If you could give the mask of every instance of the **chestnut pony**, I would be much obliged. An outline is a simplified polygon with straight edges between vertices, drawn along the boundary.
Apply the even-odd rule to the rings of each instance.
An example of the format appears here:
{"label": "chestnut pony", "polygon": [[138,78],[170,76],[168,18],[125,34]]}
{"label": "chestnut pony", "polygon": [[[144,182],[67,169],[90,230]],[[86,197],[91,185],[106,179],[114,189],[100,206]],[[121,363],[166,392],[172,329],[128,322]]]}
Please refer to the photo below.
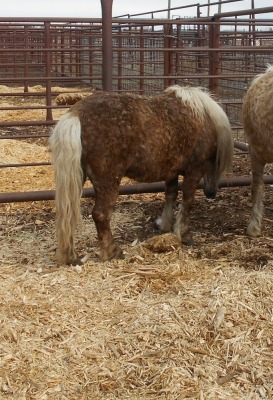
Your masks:
{"label": "chestnut pony", "polygon": [[264,191],[263,174],[264,168],[266,163],[273,163],[273,102],[272,98],[273,94],[273,66],[269,65],[264,73],[255,77],[250,86],[243,100],[243,121],[244,129],[249,145],[252,176],[251,190],[252,194],[252,207],[250,219],[247,229],[247,234],[253,237],[258,237],[261,233],[263,210]]}
{"label": "chestnut pony", "polygon": [[178,194],[178,176],[183,174],[183,200],[174,225],[174,232],[184,244],[193,244],[189,223],[190,213],[199,181],[204,178],[204,192],[207,197],[215,197],[218,187],[220,176],[224,170],[230,168],[232,162],[233,146],[232,132],[226,114],[207,92],[201,88],[172,86],[166,89],[162,95],[154,96],[144,96],[133,94],[123,94],[100,92],[77,102],[57,123],[50,138],[56,185],[56,210],[57,218],[56,225],[58,245],[57,256],[59,264],[75,264],[79,262],[74,243],[75,230],[80,217],[80,200],[84,182],[88,177],[93,184],[95,195],[95,203],[92,214],[97,230],[101,260],[123,257],[122,250],[114,240],[110,227],[110,220],[118,195],[121,179],[125,176],[143,182],[165,181],[165,204],[159,225],[163,233],[172,229],[173,206]]}

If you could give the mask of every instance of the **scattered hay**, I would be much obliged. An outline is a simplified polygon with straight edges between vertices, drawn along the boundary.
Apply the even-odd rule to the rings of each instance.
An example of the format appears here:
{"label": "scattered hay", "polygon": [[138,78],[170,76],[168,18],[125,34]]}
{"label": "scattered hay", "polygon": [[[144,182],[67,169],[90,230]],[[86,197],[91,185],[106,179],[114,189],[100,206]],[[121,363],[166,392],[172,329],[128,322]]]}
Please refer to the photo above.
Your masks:
{"label": "scattered hay", "polygon": [[31,92],[44,92],[46,90],[45,87],[44,87],[41,85],[35,85],[33,86],[29,86],[28,90]]}
{"label": "scattered hay", "polygon": [[[20,169],[13,167],[1,168],[1,174],[2,192],[18,192],[38,190],[46,190],[53,189],[54,185],[53,169],[51,165],[44,165],[46,166],[26,167],[20,167]],[[0,164],[16,164],[27,163],[50,162],[51,158],[51,155],[48,148],[34,143],[29,143],[23,140],[7,139],[1,139],[0,156]]]}
{"label": "scattered hay", "polygon": [[26,162],[49,161],[50,157],[50,153],[49,153],[48,149],[43,146],[40,146],[34,143],[29,143],[21,140],[7,139],[1,139],[0,156],[0,164],[22,163]]}
{"label": "scattered hay", "polygon": [[[53,202],[43,202],[43,210],[34,205],[26,205],[20,210],[8,204],[2,217],[0,284],[0,331],[1,351],[0,374],[0,399],[29,399],[33,398],[61,400],[66,399],[170,399],[271,399],[273,386],[272,375],[272,260],[261,270],[246,270],[237,259],[243,245],[247,246],[248,238],[237,242],[230,239],[230,258],[228,262],[221,259],[200,259],[198,254],[214,246],[214,240],[199,244],[195,250],[183,246],[161,253],[147,249],[157,238],[149,237],[135,245],[121,237],[126,259],[100,263],[96,254],[97,245],[93,226],[88,219],[84,219],[84,228],[79,234],[77,247],[89,248],[89,258],[82,267],[55,267],[54,217]],[[113,223],[114,235],[118,236],[124,230],[129,232],[145,220],[144,209],[150,212],[154,201],[140,203],[131,196],[131,204],[120,200]],[[253,239],[249,248],[254,256],[261,244]],[[152,222],[146,226],[146,234],[151,232]]]}
{"label": "scattered hay", "polygon": [[172,251],[181,247],[181,244],[177,236],[171,233],[165,233],[167,234],[162,234],[158,236],[153,237],[147,240],[144,245],[146,247],[151,251],[160,253],[165,252]]}
{"label": "scattered hay", "polygon": [[[4,85],[0,85],[0,92],[4,93],[8,93],[12,91],[12,89],[11,88]],[[18,88],[17,89],[18,91]]]}
{"label": "scattered hay", "polygon": [[65,93],[58,95],[55,100],[56,104],[59,105],[72,105],[76,103],[84,98],[91,94],[73,93]]}
{"label": "scattered hay", "polygon": [[[20,109],[18,110],[0,110],[0,117],[2,121],[31,121],[46,120],[46,109]],[[4,99],[6,100],[1,102],[1,106],[6,107],[21,106],[25,107],[46,106],[45,96],[34,96],[25,98],[12,96]],[[81,87],[76,87],[72,89],[78,93],[62,93],[57,96],[55,101],[57,105],[71,105],[85,97],[93,93],[96,89],[85,89]],[[0,85],[0,92],[7,93],[24,93],[24,87],[8,87],[4,85]],[[32,93],[46,93],[46,88],[41,85],[28,86],[28,91]],[[53,119],[59,119],[66,111],[66,109],[52,109]],[[69,90],[63,87],[55,86],[51,88],[52,92],[61,92]]]}

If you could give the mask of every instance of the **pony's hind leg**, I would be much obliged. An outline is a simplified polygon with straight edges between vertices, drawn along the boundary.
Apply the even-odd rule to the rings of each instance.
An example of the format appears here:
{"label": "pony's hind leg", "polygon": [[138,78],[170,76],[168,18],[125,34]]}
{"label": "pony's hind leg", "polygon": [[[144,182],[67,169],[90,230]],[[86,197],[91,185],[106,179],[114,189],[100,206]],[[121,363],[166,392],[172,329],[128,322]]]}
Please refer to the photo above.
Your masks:
{"label": "pony's hind leg", "polygon": [[161,218],[156,219],[156,224],[161,231],[164,232],[168,232],[172,230],[173,218],[173,207],[178,195],[178,177],[175,178],[175,179],[168,181],[165,182],[165,202],[163,212]]}
{"label": "pony's hind leg", "polygon": [[200,170],[194,172],[192,168],[192,172],[189,175],[185,174],[183,182],[183,199],[178,213],[176,217],[174,228],[174,233],[178,236],[182,243],[189,245],[195,245],[190,230],[190,213],[194,203],[194,198],[197,187],[199,182],[203,175]]}
{"label": "pony's hind leg", "polygon": [[106,261],[115,258],[124,258],[123,253],[120,247],[115,243],[111,230],[110,225],[110,221],[113,211],[118,195],[118,185],[115,189],[111,188],[111,184],[98,188],[97,186],[95,189],[95,205],[92,212],[92,216],[96,226],[98,236],[100,251],[100,257],[102,261]]}
{"label": "pony's hind leg", "polygon": [[261,235],[261,229],[263,213],[264,188],[263,173],[265,162],[259,158],[250,150],[250,155],[252,175],[251,191],[252,199],[252,206],[250,220],[247,229],[247,234],[252,237],[256,237]]}

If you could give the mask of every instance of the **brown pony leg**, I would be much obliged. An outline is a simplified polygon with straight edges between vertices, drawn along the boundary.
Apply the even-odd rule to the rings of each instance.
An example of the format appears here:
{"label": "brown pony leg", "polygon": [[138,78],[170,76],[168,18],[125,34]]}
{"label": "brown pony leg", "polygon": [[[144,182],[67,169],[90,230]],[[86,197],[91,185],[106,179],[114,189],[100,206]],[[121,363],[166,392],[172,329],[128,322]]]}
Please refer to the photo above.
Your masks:
{"label": "brown pony leg", "polygon": [[92,212],[92,216],[96,226],[98,237],[100,249],[100,256],[102,261],[106,261],[115,258],[124,258],[123,253],[120,247],[115,243],[111,230],[110,225],[110,221],[113,211],[118,195],[118,187],[110,189],[110,184],[102,188],[95,188],[95,204],[94,208]]}
{"label": "brown pony leg", "polygon": [[252,206],[250,219],[247,230],[247,234],[252,237],[256,237],[261,235],[261,230],[263,211],[264,190],[263,173],[265,162],[256,156],[254,152],[250,151],[250,155],[252,175],[251,191],[252,197]]}
{"label": "brown pony leg", "polygon": [[156,222],[157,226],[159,227],[162,232],[169,232],[172,230],[173,218],[173,207],[178,195],[178,175],[175,179],[168,181],[165,182],[165,203],[163,211],[161,218],[158,218]]}
{"label": "brown pony leg", "polygon": [[174,227],[174,233],[180,238],[181,242],[187,245],[195,245],[190,230],[190,213],[194,203],[194,198],[195,194],[198,184],[204,174],[199,171],[195,173],[191,171],[191,175],[185,175],[183,182],[183,198],[181,206],[176,218],[176,221]]}

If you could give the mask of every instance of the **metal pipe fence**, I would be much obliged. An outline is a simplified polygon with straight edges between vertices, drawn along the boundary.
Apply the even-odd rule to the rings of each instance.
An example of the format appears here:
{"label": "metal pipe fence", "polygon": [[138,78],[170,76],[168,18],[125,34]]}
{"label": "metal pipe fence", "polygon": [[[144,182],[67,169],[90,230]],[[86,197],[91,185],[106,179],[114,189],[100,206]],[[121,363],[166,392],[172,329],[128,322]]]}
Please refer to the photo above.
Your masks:
{"label": "metal pipe fence", "polygon": [[[134,92],[147,95],[160,93],[168,86],[173,84],[203,86],[211,90],[225,109],[235,130],[242,129],[241,116],[241,107],[242,99],[252,78],[257,74],[265,70],[267,63],[273,63],[273,7],[260,8],[220,14],[216,14],[212,17],[201,17],[200,11],[196,2],[196,17],[172,19],[119,17],[112,19],[112,54],[108,78],[112,74],[112,90],[119,92]],[[60,105],[55,102],[60,94],[74,93],[89,94],[95,89],[103,90],[103,21],[99,19],[78,19],[18,18],[10,19],[0,18],[0,97],[0,141],[9,138],[34,141],[49,135],[49,131],[60,115],[70,105]],[[0,202],[5,200],[0,194]]]}

